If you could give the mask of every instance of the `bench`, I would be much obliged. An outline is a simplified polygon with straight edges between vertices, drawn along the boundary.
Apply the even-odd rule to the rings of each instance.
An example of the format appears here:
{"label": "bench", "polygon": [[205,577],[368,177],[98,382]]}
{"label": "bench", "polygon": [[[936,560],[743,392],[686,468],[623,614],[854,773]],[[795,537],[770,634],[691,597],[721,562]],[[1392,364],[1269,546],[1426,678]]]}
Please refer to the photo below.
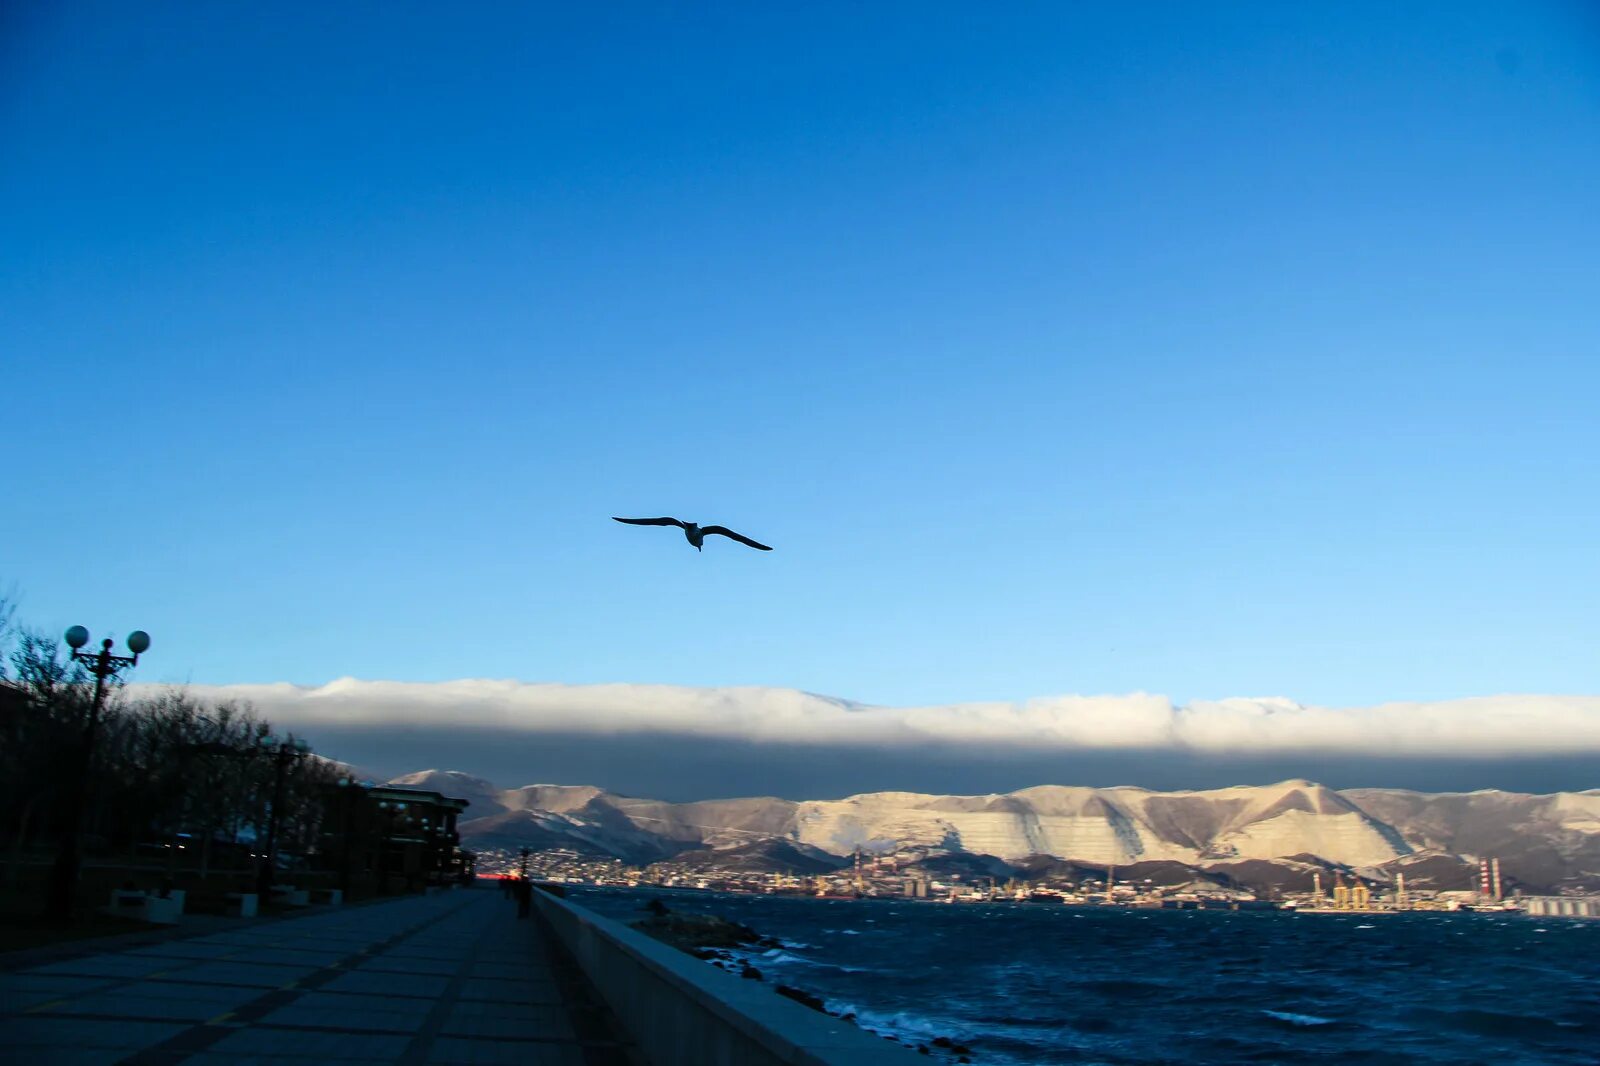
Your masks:
{"label": "bench", "polygon": [[254,893],[229,892],[224,895],[223,912],[226,916],[246,918],[252,918],[258,916],[258,895]]}
{"label": "bench", "polygon": [[165,897],[134,890],[113,890],[110,902],[102,911],[107,914],[157,924],[171,925],[177,923],[184,907],[184,892],[172,891]]}
{"label": "bench", "polygon": [[297,889],[294,885],[271,885],[271,901],[291,907],[304,907],[310,905],[310,895],[308,890]]}

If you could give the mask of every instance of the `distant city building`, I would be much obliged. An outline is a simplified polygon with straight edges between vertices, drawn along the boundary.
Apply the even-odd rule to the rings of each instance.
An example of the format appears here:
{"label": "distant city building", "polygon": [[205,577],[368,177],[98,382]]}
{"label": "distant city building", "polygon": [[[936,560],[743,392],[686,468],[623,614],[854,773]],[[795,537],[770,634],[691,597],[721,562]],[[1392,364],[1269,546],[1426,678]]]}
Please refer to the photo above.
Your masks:
{"label": "distant city building", "polygon": [[1530,916],[1600,918],[1600,896],[1576,897],[1522,896],[1520,902],[1525,913]]}

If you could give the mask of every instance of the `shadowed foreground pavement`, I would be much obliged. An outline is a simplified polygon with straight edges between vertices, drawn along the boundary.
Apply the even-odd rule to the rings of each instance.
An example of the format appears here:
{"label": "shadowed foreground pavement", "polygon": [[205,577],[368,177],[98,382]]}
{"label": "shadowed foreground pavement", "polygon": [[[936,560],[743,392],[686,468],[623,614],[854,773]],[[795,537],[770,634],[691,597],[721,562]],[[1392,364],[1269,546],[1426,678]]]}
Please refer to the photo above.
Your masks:
{"label": "shadowed foreground pavement", "polygon": [[555,1066],[623,1066],[633,1058],[568,958],[553,946],[537,919],[516,920],[514,904],[497,892],[479,889],[417,897],[245,926],[229,931],[39,964],[0,974],[0,1047],[13,1062],[147,1065],[353,1061],[410,1064],[551,1064]]}

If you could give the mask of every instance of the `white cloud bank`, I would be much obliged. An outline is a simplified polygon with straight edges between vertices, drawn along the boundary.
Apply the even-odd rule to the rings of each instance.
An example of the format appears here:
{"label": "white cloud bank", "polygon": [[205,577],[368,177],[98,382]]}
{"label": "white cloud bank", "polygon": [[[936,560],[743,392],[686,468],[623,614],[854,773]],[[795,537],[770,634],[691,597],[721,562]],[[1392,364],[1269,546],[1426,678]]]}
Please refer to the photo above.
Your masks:
{"label": "white cloud bank", "polygon": [[1234,698],[1175,705],[1165,697],[1147,694],[1043,697],[1019,703],[974,703],[902,708],[869,706],[793,690],[755,687],[705,688],[630,684],[570,685],[467,679],[432,684],[344,679],[315,688],[286,684],[194,687],[197,696],[247,701],[277,726],[301,730],[317,727],[420,727],[471,728],[517,734],[615,735],[649,733],[778,744],[854,747],[966,746],[1021,751],[1148,750],[1235,755],[1316,752],[1381,756],[1489,757],[1600,753],[1600,696],[1508,695],[1347,708],[1310,707],[1282,698]]}

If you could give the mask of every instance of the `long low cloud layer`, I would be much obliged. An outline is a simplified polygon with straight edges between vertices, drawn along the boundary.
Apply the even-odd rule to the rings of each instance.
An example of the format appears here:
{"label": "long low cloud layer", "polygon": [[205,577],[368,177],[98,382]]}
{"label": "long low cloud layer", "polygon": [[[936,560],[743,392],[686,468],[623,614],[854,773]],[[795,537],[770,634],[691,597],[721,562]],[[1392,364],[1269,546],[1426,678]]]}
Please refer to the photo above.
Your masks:
{"label": "long low cloud layer", "polygon": [[431,684],[343,679],[316,687],[279,684],[196,687],[196,694],[219,700],[247,701],[275,724],[287,728],[337,727],[343,730],[423,727],[485,730],[516,735],[610,736],[648,734],[765,744],[850,748],[973,747],[1035,751],[1133,750],[1260,756],[1295,753],[1460,758],[1600,753],[1600,696],[1505,695],[1348,708],[1306,706],[1281,698],[1234,698],[1177,705],[1165,697],[1147,694],[1045,697],[1017,703],[972,703],[902,708],[870,706],[789,689],[747,687],[705,688],[631,684],[569,685],[469,679]]}

